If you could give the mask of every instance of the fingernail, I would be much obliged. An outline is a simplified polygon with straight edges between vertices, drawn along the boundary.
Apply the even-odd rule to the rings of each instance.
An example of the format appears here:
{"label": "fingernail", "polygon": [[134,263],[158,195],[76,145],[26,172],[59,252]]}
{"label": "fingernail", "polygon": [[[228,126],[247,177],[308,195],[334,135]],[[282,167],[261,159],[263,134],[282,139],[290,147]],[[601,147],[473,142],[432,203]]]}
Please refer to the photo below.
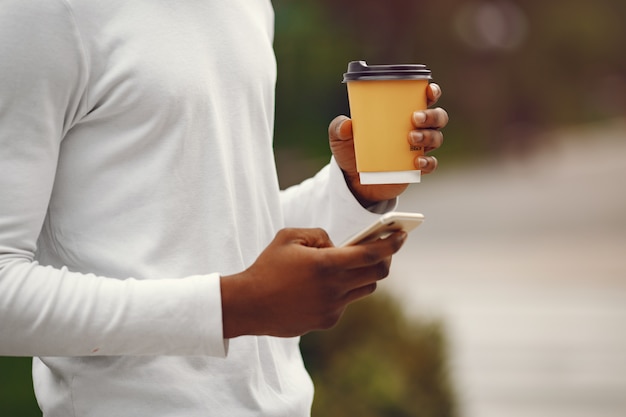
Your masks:
{"label": "fingernail", "polygon": [[441,95],[441,90],[437,84],[432,84],[430,85],[433,92],[433,95],[436,97],[434,98],[439,98]]}
{"label": "fingernail", "polygon": [[410,133],[410,141],[412,145],[416,146],[420,146],[424,140],[424,136],[422,132],[413,131],[411,132]]}
{"label": "fingernail", "polygon": [[415,112],[413,116],[414,122],[417,124],[421,124],[425,122],[426,120],[426,115],[424,112],[420,111],[416,112]]}
{"label": "fingernail", "polygon": [[426,168],[427,164],[428,166],[428,161],[424,158],[418,158],[419,162],[419,166],[421,169]]}
{"label": "fingernail", "polygon": [[340,138],[340,135],[341,127],[345,121],[346,120],[342,120],[341,122],[336,125],[335,130],[335,137]]}

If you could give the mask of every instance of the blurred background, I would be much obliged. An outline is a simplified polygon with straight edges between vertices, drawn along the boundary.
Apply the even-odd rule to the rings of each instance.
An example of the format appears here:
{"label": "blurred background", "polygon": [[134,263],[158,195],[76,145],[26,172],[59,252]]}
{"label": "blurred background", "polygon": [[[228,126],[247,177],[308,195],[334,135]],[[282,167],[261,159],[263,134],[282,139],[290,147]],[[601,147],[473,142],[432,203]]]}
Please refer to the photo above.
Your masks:
{"label": "blurred background", "polygon": [[[435,152],[441,168],[410,188],[400,201],[400,209],[424,213],[426,220],[394,259],[391,274],[372,298],[389,297],[383,305],[366,301],[351,308],[336,330],[304,337],[305,354],[318,387],[314,416],[370,415],[375,416],[552,417],[626,417],[626,86],[626,2],[619,0],[443,0],[428,2],[413,0],[326,0],[314,1],[276,0],[276,50],[279,68],[276,137],[278,165],[284,187],[309,175],[328,160],[326,125],[336,114],[349,114],[345,86],[340,82],[349,60],[364,60],[371,64],[422,63],[430,67],[444,92],[439,104],[450,114],[443,147]],[[389,335],[389,328],[403,328],[384,310],[393,304],[415,327]],[[358,375],[359,380],[349,385],[345,375]],[[338,356],[348,351],[350,368]],[[372,315],[388,318],[373,321]]]}
{"label": "blurred background", "polygon": [[[350,60],[366,60],[369,64],[426,63],[445,93],[439,103],[451,116],[444,146],[435,153],[441,163],[438,171],[412,186],[400,201],[400,209],[425,213],[426,223],[411,235],[403,251],[395,257],[391,275],[374,296],[351,307],[335,330],[307,335],[302,341],[306,363],[317,385],[314,417],[358,416],[565,417],[621,417],[626,415],[626,143],[626,2],[619,0],[516,0],[441,0],[434,2],[411,0],[273,0],[276,13],[275,47],[278,63],[275,151],[283,188],[311,175],[328,161],[327,126],[332,117],[349,112],[342,74]],[[32,396],[28,359],[0,358],[0,417],[25,417],[39,415]]]}

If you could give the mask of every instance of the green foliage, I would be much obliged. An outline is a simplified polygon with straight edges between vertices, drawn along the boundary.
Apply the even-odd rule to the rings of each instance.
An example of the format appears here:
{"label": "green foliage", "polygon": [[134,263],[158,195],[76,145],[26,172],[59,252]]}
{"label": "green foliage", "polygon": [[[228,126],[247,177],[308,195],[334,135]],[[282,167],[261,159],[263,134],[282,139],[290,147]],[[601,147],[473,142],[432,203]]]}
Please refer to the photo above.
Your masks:
{"label": "green foliage", "polygon": [[327,126],[331,119],[340,114],[348,114],[348,109],[346,88],[342,83],[342,75],[345,71],[346,61],[352,50],[349,37],[342,34],[339,27],[329,25],[327,17],[316,2],[307,2],[282,0],[276,11],[275,27],[276,31],[274,46],[278,65],[275,136],[275,144],[280,147],[298,148],[318,157],[330,155],[327,138]]}
{"label": "green foliage", "polygon": [[316,392],[313,410],[313,417],[341,417],[351,415],[362,417],[451,417],[456,415],[455,399],[447,369],[447,351],[443,328],[440,322],[409,320],[404,317],[398,305],[391,297],[378,293],[350,306],[336,327],[328,331],[310,333],[302,338],[301,344],[305,363],[315,383]]}
{"label": "green foliage", "polygon": [[0,357],[0,416],[5,417],[42,417],[36,401],[33,392],[31,372],[32,358],[24,358]]}
{"label": "green foliage", "polygon": [[[431,67],[436,82],[442,86],[444,94],[439,104],[449,112],[451,120],[445,131],[446,143],[436,154],[444,164],[455,158],[480,155],[506,149],[522,150],[533,145],[532,134],[541,130],[623,116],[626,112],[626,57],[624,52],[626,3],[621,0],[557,0],[546,2],[531,0],[444,0],[426,3],[413,0],[322,0],[318,2],[290,0],[274,0],[277,26],[275,43],[279,69],[277,105],[276,144],[282,147],[297,147],[315,155],[328,153],[325,130],[332,117],[348,113],[345,87],[339,82],[349,60],[360,59],[373,63],[422,63]],[[459,28],[465,12],[473,7],[475,13],[469,19],[474,31],[500,32],[514,26],[507,21],[499,22],[493,16],[493,7],[500,7],[504,14],[516,9],[520,31],[520,43],[504,48],[490,48],[470,43]]]}

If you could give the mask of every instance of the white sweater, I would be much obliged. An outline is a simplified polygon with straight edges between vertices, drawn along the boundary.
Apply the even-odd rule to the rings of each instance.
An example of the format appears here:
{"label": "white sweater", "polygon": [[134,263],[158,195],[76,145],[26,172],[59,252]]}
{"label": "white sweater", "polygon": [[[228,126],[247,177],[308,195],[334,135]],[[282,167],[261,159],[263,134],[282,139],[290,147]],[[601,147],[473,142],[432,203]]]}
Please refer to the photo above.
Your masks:
{"label": "white sweater", "polygon": [[297,338],[240,337],[227,342],[223,339],[219,277],[246,269],[283,226],[324,226],[336,242],[377,217],[357,205],[334,161],[308,182],[279,193],[272,151],[275,67],[272,49],[273,13],[270,0],[104,0],[4,0],[0,9],[0,354],[34,356],[34,385],[45,417],[122,416],[286,416],[308,416],[313,387],[301,361]]}

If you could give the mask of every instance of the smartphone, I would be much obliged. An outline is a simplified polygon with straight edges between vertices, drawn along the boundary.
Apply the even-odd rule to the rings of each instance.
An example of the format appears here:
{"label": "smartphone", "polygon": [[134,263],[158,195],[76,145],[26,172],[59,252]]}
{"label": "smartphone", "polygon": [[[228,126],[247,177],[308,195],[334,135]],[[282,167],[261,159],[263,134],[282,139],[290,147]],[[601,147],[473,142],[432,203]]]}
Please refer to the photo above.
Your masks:
{"label": "smartphone", "polygon": [[373,241],[381,238],[385,238],[397,231],[402,230],[408,233],[420,225],[424,221],[424,217],[421,213],[390,212],[381,216],[375,223],[364,229],[347,240],[340,246],[351,246]]}

